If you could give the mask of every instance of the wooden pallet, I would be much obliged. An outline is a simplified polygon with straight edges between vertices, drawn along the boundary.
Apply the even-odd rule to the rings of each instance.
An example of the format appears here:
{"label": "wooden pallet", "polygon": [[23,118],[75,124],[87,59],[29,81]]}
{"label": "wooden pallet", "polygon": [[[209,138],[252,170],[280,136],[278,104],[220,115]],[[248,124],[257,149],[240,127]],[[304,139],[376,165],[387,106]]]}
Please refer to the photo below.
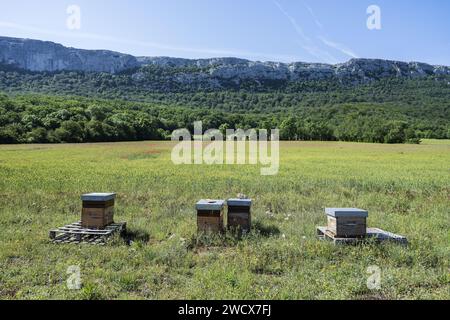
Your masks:
{"label": "wooden pallet", "polygon": [[407,238],[403,236],[395,234],[376,228],[367,228],[367,233],[366,237],[362,238],[338,238],[333,235],[326,227],[317,227],[317,235],[319,239],[332,241],[335,245],[342,244],[354,244],[361,243],[367,241],[371,241],[375,240],[377,243],[390,242],[397,243],[403,245],[407,245],[408,243]]}
{"label": "wooden pallet", "polygon": [[104,245],[106,242],[112,235],[117,233],[121,234],[126,231],[126,222],[118,223],[114,223],[107,226],[104,230],[89,229],[81,227],[81,222],[77,222],[50,231],[49,236],[52,242],[58,244],[75,244],[86,243],[96,245]]}

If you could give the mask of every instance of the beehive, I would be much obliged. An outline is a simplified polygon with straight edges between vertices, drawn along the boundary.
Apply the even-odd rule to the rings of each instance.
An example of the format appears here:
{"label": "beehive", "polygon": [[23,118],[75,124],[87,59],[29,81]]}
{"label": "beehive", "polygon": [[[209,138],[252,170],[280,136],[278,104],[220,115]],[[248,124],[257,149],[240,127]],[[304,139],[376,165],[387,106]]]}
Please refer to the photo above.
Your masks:
{"label": "beehive", "polygon": [[341,238],[364,237],[367,231],[367,223],[368,211],[354,208],[327,208],[325,210],[328,220],[328,225],[327,229],[333,234],[337,237]]}
{"label": "beehive", "polygon": [[227,214],[227,227],[232,230],[238,230],[242,231],[249,232],[251,228],[251,210],[252,200],[248,199],[228,199],[227,202],[228,209]]}
{"label": "beehive", "polygon": [[103,229],[114,222],[114,207],[116,194],[112,193],[91,193],[89,194],[85,194],[81,196],[82,204],[82,209],[81,224],[83,228],[96,229]]}
{"label": "beehive", "polygon": [[197,223],[199,232],[222,232],[224,228],[224,221],[223,217],[224,207],[224,200],[201,200],[196,204],[197,216]]}

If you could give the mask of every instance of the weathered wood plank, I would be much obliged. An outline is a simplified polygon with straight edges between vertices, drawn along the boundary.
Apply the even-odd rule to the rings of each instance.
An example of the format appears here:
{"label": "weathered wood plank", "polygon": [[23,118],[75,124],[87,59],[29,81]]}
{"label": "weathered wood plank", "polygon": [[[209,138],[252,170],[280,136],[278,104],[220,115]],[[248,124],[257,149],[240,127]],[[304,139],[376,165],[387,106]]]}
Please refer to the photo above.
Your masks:
{"label": "weathered wood plank", "polygon": [[331,241],[335,244],[354,244],[361,243],[365,241],[374,240],[379,243],[388,242],[392,242],[397,243],[403,245],[407,245],[408,241],[406,237],[389,232],[383,230],[378,228],[367,228],[367,233],[365,237],[361,238],[338,238],[332,233],[327,230],[327,227],[317,227],[317,234],[318,238]]}
{"label": "weathered wood plank", "polygon": [[71,243],[75,244],[86,243],[98,245],[103,245],[113,234],[117,233],[121,233],[126,230],[126,223],[115,223],[110,225],[104,230],[87,229],[83,229],[80,222],[75,222],[77,223],[70,224],[60,228],[51,230],[49,233],[50,240],[54,243],[59,244],[66,244]]}

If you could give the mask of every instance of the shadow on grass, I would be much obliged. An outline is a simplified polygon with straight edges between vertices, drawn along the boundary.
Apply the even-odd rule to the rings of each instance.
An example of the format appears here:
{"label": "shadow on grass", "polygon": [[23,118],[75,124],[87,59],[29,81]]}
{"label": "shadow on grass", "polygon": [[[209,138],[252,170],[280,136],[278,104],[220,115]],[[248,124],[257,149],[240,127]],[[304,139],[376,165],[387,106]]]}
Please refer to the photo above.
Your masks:
{"label": "shadow on grass", "polygon": [[222,232],[201,232],[194,234],[188,242],[187,246],[188,250],[196,250],[204,248],[217,248],[234,247],[243,239],[256,236],[257,237],[270,237],[279,235],[281,233],[277,226],[271,225],[265,225],[260,222],[255,222],[252,226],[252,231],[248,234],[238,229],[229,229]]}
{"label": "shadow on grass", "polygon": [[278,227],[274,225],[265,225],[262,223],[258,221],[258,222],[253,223],[252,227],[254,231],[264,237],[268,237],[275,236],[280,234],[280,231]]}
{"label": "shadow on grass", "polygon": [[129,245],[133,242],[135,242],[148,243],[150,239],[150,235],[147,231],[140,229],[134,229],[132,230],[128,230],[122,234],[122,237],[127,244]]}
{"label": "shadow on grass", "polygon": [[214,233],[216,232],[207,232],[205,233],[201,232],[193,235],[189,242],[188,249],[193,250],[204,248],[211,248],[215,247],[218,248],[231,247],[236,245],[238,240],[234,235],[228,232]]}
{"label": "shadow on grass", "polygon": [[369,293],[365,294],[356,296],[355,300],[365,300],[374,301],[389,300],[389,297],[386,296],[382,294],[370,294]]}

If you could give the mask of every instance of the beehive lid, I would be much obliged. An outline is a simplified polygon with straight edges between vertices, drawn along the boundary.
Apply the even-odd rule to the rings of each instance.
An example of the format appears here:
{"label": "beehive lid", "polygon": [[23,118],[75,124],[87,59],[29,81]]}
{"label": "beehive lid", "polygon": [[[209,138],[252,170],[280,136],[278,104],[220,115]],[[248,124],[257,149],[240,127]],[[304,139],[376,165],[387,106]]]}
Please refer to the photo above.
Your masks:
{"label": "beehive lid", "polygon": [[328,216],[337,217],[335,218],[342,217],[356,217],[367,218],[368,216],[368,211],[360,209],[354,208],[327,208],[326,207],[325,212]]}
{"label": "beehive lid", "polygon": [[91,193],[87,194],[83,194],[81,197],[82,202],[83,201],[102,202],[109,201],[115,199],[116,195],[115,193]]}
{"label": "beehive lid", "polygon": [[252,204],[252,200],[250,199],[228,199],[227,201],[227,205],[230,206],[251,207]]}
{"label": "beehive lid", "polygon": [[196,210],[211,210],[218,211],[223,209],[224,205],[224,200],[200,200],[196,205]]}

